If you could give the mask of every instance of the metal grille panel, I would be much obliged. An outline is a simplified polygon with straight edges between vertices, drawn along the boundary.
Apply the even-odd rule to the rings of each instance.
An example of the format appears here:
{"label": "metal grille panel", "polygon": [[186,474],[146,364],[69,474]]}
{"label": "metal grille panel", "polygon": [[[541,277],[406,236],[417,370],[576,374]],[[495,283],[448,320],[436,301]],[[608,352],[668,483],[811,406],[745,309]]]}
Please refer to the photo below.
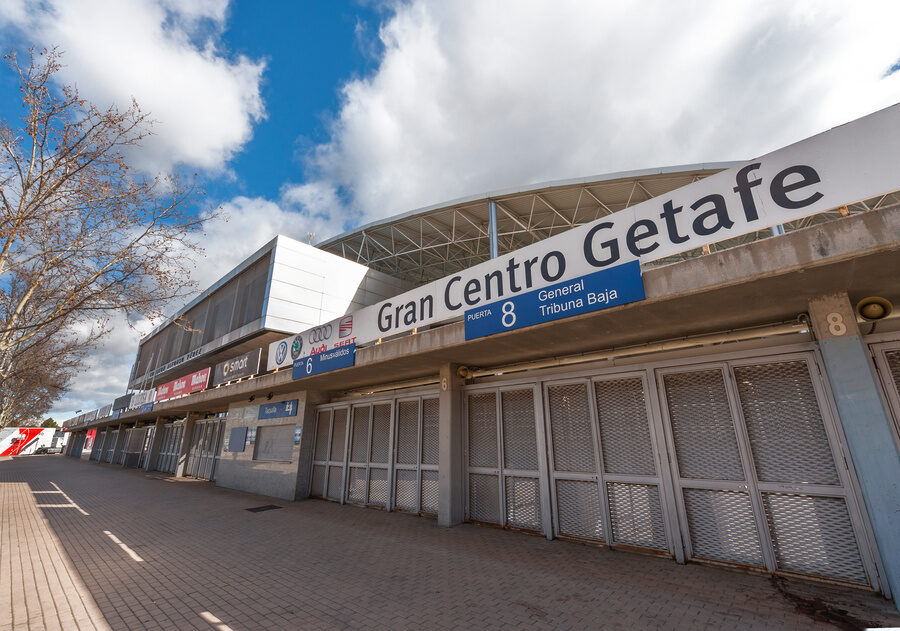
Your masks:
{"label": "metal grille panel", "polygon": [[439,402],[437,398],[423,399],[422,404],[423,411],[422,442],[422,456],[421,463],[428,465],[438,465],[439,455]]}
{"label": "metal grille panel", "polygon": [[322,411],[318,413],[317,422],[317,430],[314,456],[314,460],[319,461],[323,461],[327,459],[328,455],[328,439],[330,420],[330,411]]}
{"label": "metal grille panel", "polygon": [[366,462],[367,458],[369,426],[369,418],[370,408],[368,406],[354,408],[352,426],[350,460],[352,462]]}
{"label": "metal grille panel", "polygon": [[656,474],[643,385],[641,378],[595,381],[594,388],[599,420],[601,445],[604,468],[607,473],[650,475]]}
{"label": "metal grille panel", "polygon": [[348,477],[347,502],[362,504],[366,502],[366,468],[360,467],[350,467]]}
{"label": "metal grille panel", "polygon": [[395,473],[395,499],[394,504],[399,509],[409,511],[417,511],[417,472],[413,470],[397,470]]}
{"label": "metal grille panel", "polygon": [[884,354],[892,378],[899,395],[900,393],[900,350],[886,351]]}
{"label": "metal grille panel", "polygon": [[556,479],[556,487],[559,534],[586,539],[601,541],[605,539],[598,484],[592,481],[568,480]]}
{"label": "metal grille panel", "polygon": [[763,501],[778,567],[788,571],[822,576],[867,585],[868,581],[860,556],[857,542],[845,503],[842,498],[826,497],[813,497],[804,495],[763,493]]}
{"label": "metal grille panel", "polygon": [[695,557],[724,561],[760,567],[764,565],[760,547],[758,532],[750,499],[748,493],[737,491],[695,489],[684,489],[684,500],[690,531],[692,552]]}
{"label": "metal grille panel", "polygon": [[729,406],[722,373],[718,370],[698,371],[665,375],[666,397],[670,415],[680,473],[683,478],[719,480],[743,480],[744,476],[737,446],[734,425]]}
{"label": "metal grille panel", "polygon": [[398,404],[397,439],[396,463],[401,464],[417,464],[418,440],[418,410],[419,406],[417,401],[403,401]]}
{"label": "metal grille panel", "polygon": [[518,470],[538,470],[536,434],[534,410],[534,394],[532,389],[507,391],[501,393],[502,416],[504,449],[504,464],[506,468]]}
{"label": "metal grille panel", "polygon": [[596,473],[595,456],[588,401],[585,383],[549,387],[548,391],[553,449],[554,467],[555,471]]}
{"label": "metal grille panel", "polygon": [[438,510],[439,492],[438,471],[422,471],[421,508],[421,512],[431,514],[437,514]]}
{"label": "metal grille panel", "polygon": [[333,411],[333,418],[332,437],[330,453],[330,460],[335,461],[341,461],[344,459],[345,445],[345,439],[347,420],[347,409],[338,409]]}
{"label": "metal grille panel", "polygon": [[391,404],[378,404],[373,406],[372,422],[373,424],[371,452],[370,462],[383,464],[387,464],[389,460],[390,442],[391,408]]}
{"label": "metal grille panel", "polygon": [[496,396],[494,392],[469,395],[468,412],[468,431],[469,465],[473,467],[498,467],[498,457],[496,407]]}
{"label": "metal grille panel", "polygon": [[319,497],[325,497],[325,481],[326,467],[323,465],[314,465],[310,493],[312,496]]}
{"label": "metal grille panel", "polygon": [[483,522],[500,524],[498,475],[469,474],[469,505],[470,519]]}
{"label": "metal grille panel", "polygon": [[541,502],[539,484],[537,478],[517,477],[507,476],[505,480],[505,487],[506,521],[508,526],[533,530],[541,530]]}
{"label": "metal grille panel", "polygon": [[611,483],[607,483],[613,538],[615,542],[656,550],[666,550],[667,544],[658,487],[654,485]]}
{"label": "metal grille panel", "polygon": [[387,503],[389,491],[387,469],[377,468],[370,468],[369,493],[368,504],[385,507]]}
{"label": "metal grille panel", "polygon": [[339,466],[329,466],[328,487],[327,499],[337,500],[341,500],[342,474],[343,467]]}
{"label": "metal grille panel", "polygon": [[760,481],[781,482],[803,482],[836,485],[840,484],[806,361],[792,361],[737,367],[734,371],[738,386],[743,414],[747,427],[757,473]]}

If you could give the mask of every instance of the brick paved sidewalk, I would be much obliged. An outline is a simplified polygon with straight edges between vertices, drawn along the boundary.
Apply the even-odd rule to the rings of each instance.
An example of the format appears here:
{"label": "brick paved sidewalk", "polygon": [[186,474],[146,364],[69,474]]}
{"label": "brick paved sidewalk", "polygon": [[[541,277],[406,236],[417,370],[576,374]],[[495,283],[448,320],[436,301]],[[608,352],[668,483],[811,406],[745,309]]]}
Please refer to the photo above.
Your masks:
{"label": "brick paved sidewalk", "polygon": [[[32,456],[0,461],[0,629],[231,629],[585,629],[856,628],[900,625],[893,603],[873,594],[805,581],[774,581],[768,577],[585,546],[470,525],[445,530],[429,519],[314,501],[292,503],[221,489],[200,481],[176,481],[153,474],[55,456]],[[283,509],[252,513],[244,509],[267,504],[279,504]]]}

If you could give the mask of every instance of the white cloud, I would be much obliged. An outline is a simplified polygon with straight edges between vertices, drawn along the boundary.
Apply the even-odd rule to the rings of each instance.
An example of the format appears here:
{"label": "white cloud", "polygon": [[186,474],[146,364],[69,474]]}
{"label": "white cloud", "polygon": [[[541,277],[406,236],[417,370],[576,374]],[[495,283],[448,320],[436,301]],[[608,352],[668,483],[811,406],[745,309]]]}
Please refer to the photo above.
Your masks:
{"label": "white cloud", "polygon": [[[204,290],[279,233],[304,241],[308,232],[323,232],[334,229],[326,226],[322,218],[313,216],[301,205],[303,195],[291,189],[280,204],[261,198],[237,197],[223,204],[221,217],[211,221],[206,226],[205,234],[197,240],[205,251],[203,256],[198,258],[192,277],[200,290]],[[107,323],[111,333],[86,360],[82,369],[71,384],[70,392],[59,400],[49,414],[57,419],[69,419],[77,409],[88,411],[103,406],[125,392],[140,338],[153,328],[148,321],[140,321],[130,328],[123,315],[116,315]],[[178,307],[174,306],[169,311],[174,312]]]}
{"label": "white cloud", "polygon": [[[900,21],[900,2],[871,2],[864,5],[825,1],[635,2],[600,3],[481,0],[399,2],[381,29],[382,57],[375,73],[343,84],[341,109],[334,116],[330,141],[314,148],[308,158],[308,180],[284,185],[279,202],[241,196],[223,204],[231,220],[210,225],[203,243],[208,255],[194,277],[205,288],[279,232],[304,241],[311,231],[317,242],[340,231],[349,223],[360,223],[463,196],[528,183],[632,169],[753,157],[894,103],[900,93],[900,72],[884,77],[900,55],[895,25]],[[153,86],[184,58],[185,70],[218,69],[209,80],[166,94],[191,111],[166,139],[176,160],[218,166],[249,137],[249,124],[262,112],[258,101],[259,63],[223,60],[213,50],[196,48],[194,26],[169,32],[161,26],[159,10],[133,0],[130,6],[147,11],[142,41],[166,43],[159,72],[145,83]],[[81,401],[97,390],[89,380],[120,379],[116,387],[124,387],[137,341],[123,339],[91,366],[115,368],[85,375],[71,395]],[[220,24],[226,11],[222,3],[195,1],[183,22]],[[225,113],[197,121],[214,110],[221,97]]]}
{"label": "white cloud", "polygon": [[168,171],[179,164],[211,171],[222,170],[230,157],[251,138],[253,123],[265,115],[259,88],[265,63],[241,56],[230,60],[217,46],[226,15],[227,1],[219,0],[164,1],[159,3],[148,0],[52,0],[45,3],[24,4],[13,0],[0,6],[0,23],[13,24],[23,31],[27,39],[47,47],[57,46],[64,52],[62,78],[77,85],[82,95],[97,104],[114,103],[125,109],[133,97],[155,122],[153,133],[139,153],[130,157],[135,165],[150,172]]}
{"label": "white cloud", "polygon": [[315,148],[309,158],[310,186],[339,191],[362,222],[463,196],[528,183],[639,168],[753,157],[893,103],[900,92],[900,72],[883,77],[900,55],[895,26],[900,20],[900,3],[870,3],[747,1],[585,3],[573,0],[559,2],[474,0],[449,3],[433,0],[400,3],[379,33],[385,50],[376,73],[344,84],[342,105],[333,122],[331,141]]}

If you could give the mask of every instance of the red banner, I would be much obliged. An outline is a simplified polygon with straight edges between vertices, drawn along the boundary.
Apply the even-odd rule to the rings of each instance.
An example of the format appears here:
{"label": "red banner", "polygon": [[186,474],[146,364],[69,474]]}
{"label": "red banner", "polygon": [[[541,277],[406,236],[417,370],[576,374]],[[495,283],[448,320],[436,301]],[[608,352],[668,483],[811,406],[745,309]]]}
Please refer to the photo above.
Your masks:
{"label": "red banner", "polygon": [[156,399],[157,402],[200,391],[206,389],[209,379],[211,368],[206,368],[174,380],[161,385],[157,388]]}

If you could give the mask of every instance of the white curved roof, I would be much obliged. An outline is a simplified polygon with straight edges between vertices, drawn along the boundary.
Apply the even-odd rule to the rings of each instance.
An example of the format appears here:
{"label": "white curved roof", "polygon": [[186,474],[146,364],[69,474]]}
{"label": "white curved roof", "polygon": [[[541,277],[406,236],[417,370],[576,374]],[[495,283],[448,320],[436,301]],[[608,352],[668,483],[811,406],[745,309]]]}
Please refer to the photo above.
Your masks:
{"label": "white curved roof", "polygon": [[543,183],[475,195],[415,210],[364,225],[319,243],[317,247],[417,284],[429,281],[472,266],[489,258],[489,201],[497,204],[499,251],[501,255],[657,196],[736,165],[739,162],[715,162],[624,172]]}

